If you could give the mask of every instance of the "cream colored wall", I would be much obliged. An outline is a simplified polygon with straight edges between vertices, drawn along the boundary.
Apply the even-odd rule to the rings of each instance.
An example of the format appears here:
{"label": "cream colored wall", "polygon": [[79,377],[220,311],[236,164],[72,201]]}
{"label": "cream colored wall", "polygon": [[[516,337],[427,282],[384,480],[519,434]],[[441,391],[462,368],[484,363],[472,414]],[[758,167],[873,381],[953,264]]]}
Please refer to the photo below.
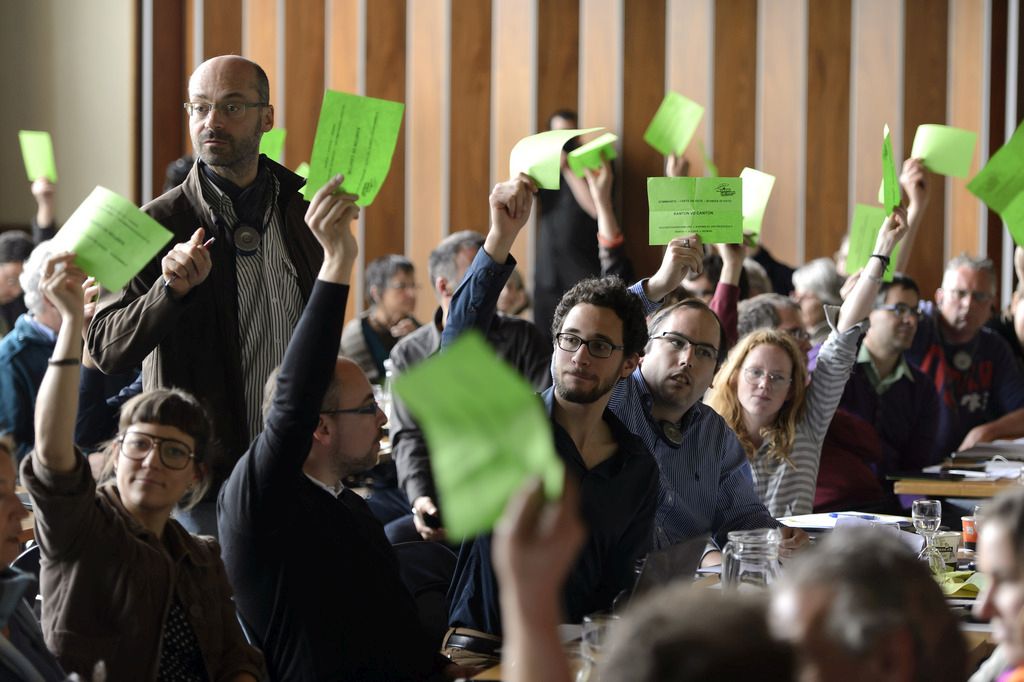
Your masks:
{"label": "cream colored wall", "polygon": [[59,179],[57,203],[58,220],[64,220],[98,183],[132,199],[135,132],[135,3],[131,0],[29,0],[0,0],[0,63],[5,64],[0,109],[0,224],[27,224],[35,209],[18,146],[17,131],[24,128],[49,130],[53,134]]}

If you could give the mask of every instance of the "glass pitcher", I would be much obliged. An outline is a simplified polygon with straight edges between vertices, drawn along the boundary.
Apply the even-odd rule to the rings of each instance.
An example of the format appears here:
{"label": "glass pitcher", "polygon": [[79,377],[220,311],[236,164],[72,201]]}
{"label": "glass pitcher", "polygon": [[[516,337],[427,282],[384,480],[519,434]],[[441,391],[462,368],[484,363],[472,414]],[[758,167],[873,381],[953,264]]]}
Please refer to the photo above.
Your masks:
{"label": "glass pitcher", "polygon": [[754,530],[733,531],[728,534],[728,542],[723,550],[722,581],[724,587],[738,589],[767,587],[773,583],[779,573],[779,546],[781,539],[781,532],[777,529],[758,529]]}

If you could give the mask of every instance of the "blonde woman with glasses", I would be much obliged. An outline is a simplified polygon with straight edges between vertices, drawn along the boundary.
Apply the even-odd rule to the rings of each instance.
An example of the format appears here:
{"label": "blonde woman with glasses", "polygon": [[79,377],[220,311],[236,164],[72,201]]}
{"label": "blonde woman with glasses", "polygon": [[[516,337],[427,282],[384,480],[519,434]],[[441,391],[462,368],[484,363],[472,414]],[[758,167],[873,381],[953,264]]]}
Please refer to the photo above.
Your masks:
{"label": "blonde woman with glasses", "polygon": [[858,343],[867,326],[867,320],[893,250],[907,231],[906,211],[897,207],[879,231],[872,255],[838,312],[834,306],[826,306],[825,313],[831,330],[819,353],[816,367],[809,382],[805,356],[789,336],[774,329],[757,330],[742,338],[732,350],[715,377],[708,402],[726,421],[736,433],[750,460],[758,495],[774,517],[811,513],[823,439],[838,405],[857,354]]}

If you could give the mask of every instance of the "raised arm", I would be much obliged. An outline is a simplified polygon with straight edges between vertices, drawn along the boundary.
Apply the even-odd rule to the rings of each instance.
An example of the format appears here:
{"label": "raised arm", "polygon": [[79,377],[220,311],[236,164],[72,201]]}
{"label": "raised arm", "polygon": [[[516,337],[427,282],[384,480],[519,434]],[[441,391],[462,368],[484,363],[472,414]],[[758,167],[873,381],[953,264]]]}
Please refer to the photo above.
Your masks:
{"label": "raised arm", "polygon": [[841,307],[836,330],[841,333],[848,330],[868,316],[872,309],[889,259],[895,247],[908,231],[906,210],[898,206],[886,220],[878,234],[872,256],[861,272],[852,290],[847,296]]}
{"label": "raised arm", "polygon": [[561,162],[561,173],[562,181],[566,183],[579,207],[592,218],[597,219],[599,216],[596,200],[593,196],[585,179],[578,176],[569,168],[567,161],[567,154],[563,150]]}
{"label": "raised arm", "polygon": [[700,238],[694,234],[675,237],[666,247],[661,264],[657,272],[644,283],[645,295],[652,301],[659,301],[678,287],[689,272],[700,274],[703,268],[703,250]]}
{"label": "raised arm", "polygon": [[45,240],[53,238],[56,232],[55,217],[55,203],[56,185],[47,178],[42,177],[37,179],[32,183],[31,190],[37,204],[37,210],[32,223],[33,241],[38,244]]}
{"label": "raised arm", "polygon": [[72,471],[77,463],[74,445],[74,432],[77,413],[85,297],[83,287],[86,276],[74,263],[74,253],[62,252],[49,258],[44,267],[41,289],[46,298],[56,307],[62,318],[55,347],[36,399],[35,416],[35,448],[32,459],[53,471],[63,473]]}
{"label": "raised arm", "polygon": [[738,320],[739,280],[743,269],[744,253],[744,246],[740,244],[716,244],[715,247],[723,262],[720,278],[709,306],[718,316],[725,333],[727,344],[731,346],[736,343],[738,336]]}
{"label": "raised arm", "polygon": [[926,209],[930,200],[929,181],[927,172],[920,159],[911,158],[904,162],[899,180],[903,190],[908,198],[907,218],[908,226],[908,232],[903,239],[895,270],[899,272],[904,272],[909,261],[916,238]]}

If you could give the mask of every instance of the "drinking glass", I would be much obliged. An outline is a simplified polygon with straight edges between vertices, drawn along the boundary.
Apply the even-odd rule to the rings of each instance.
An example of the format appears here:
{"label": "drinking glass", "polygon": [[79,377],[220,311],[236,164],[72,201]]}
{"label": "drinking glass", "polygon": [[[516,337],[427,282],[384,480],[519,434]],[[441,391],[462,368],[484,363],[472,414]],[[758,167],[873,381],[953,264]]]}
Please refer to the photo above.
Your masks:
{"label": "drinking glass", "polygon": [[576,678],[576,682],[596,682],[600,680],[600,665],[611,634],[619,620],[619,616],[608,613],[595,613],[584,617],[580,647],[582,658],[582,664]]}
{"label": "drinking glass", "polygon": [[918,533],[925,538],[925,546],[917,557],[921,560],[927,562],[930,570],[934,573],[938,574],[945,571],[945,564],[940,553],[933,545],[934,534],[938,531],[941,524],[941,503],[936,500],[914,500],[912,507],[912,517],[914,526]]}

